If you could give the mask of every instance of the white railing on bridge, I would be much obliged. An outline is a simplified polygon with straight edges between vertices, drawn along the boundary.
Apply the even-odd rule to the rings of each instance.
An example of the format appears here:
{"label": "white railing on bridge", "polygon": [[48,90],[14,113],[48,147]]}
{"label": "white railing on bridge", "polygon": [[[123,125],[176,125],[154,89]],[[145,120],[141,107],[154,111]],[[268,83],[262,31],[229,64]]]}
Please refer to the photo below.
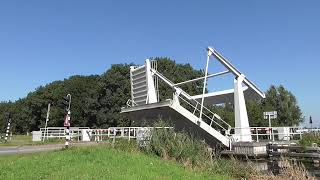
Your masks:
{"label": "white railing on bridge", "polygon": [[[320,132],[320,128],[318,131],[317,130],[313,131],[312,130],[299,127],[251,127],[245,129],[250,129],[252,138],[252,140],[257,142],[264,141],[284,141],[297,140],[301,139],[303,134],[308,132]],[[231,131],[231,135],[233,135],[235,130],[236,129],[242,129],[244,128],[232,128]]]}

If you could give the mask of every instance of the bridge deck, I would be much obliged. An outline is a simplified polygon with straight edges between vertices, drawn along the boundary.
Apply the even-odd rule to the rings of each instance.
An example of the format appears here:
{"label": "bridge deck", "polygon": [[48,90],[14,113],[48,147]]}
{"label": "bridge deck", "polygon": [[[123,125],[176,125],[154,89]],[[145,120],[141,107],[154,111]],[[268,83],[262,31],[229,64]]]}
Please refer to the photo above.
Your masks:
{"label": "bridge deck", "polygon": [[129,119],[132,121],[135,126],[154,126],[154,123],[161,119],[169,123],[169,126],[173,126],[177,131],[183,131],[192,134],[193,136],[203,140],[208,144],[213,147],[215,147],[219,141],[214,137],[197,125],[192,122],[188,119],[172,108],[170,106],[172,103],[171,99],[167,101],[163,102],[137,106],[128,108],[123,108],[121,112]]}

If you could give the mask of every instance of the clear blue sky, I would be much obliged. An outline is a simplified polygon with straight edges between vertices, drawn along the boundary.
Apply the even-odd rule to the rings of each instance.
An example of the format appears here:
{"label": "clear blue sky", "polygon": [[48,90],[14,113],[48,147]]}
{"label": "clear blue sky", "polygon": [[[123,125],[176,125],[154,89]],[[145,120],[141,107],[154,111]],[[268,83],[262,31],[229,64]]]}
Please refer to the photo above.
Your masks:
{"label": "clear blue sky", "polygon": [[[320,1],[295,1],[291,0],[283,1],[274,0],[264,1],[188,1],[119,1],[98,1],[62,0],[16,1],[0,1],[0,101],[16,100],[25,96],[39,86],[55,80],[61,80],[72,75],[102,74],[111,64],[132,62],[142,64],[146,57],[167,56],[174,59],[179,63],[190,63],[197,69],[204,68],[206,55],[205,48],[209,45],[214,47],[224,55],[246,75],[265,91],[271,84],[277,85],[282,84],[296,95],[301,106],[305,116],[313,115],[315,122],[320,120],[319,96],[320,82],[319,78],[320,58]],[[223,81],[222,87],[232,84],[232,81]],[[214,82],[210,89],[218,89]]]}

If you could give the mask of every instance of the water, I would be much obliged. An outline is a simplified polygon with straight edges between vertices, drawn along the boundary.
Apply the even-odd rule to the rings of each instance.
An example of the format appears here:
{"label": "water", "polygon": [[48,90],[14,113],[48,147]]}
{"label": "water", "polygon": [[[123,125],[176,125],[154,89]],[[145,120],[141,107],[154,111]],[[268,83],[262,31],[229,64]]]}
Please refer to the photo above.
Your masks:
{"label": "water", "polygon": [[[252,160],[251,162],[255,165],[257,169],[267,174],[271,172],[276,175],[281,174],[282,168],[284,167],[283,163],[284,165],[283,161],[279,160],[265,159],[267,160]],[[294,166],[298,166],[299,163],[302,163],[304,167],[305,167],[309,174],[310,175],[317,177],[317,179],[320,179],[320,168],[319,164],[310,163],[294,162],[293,161],[291,162]]]}

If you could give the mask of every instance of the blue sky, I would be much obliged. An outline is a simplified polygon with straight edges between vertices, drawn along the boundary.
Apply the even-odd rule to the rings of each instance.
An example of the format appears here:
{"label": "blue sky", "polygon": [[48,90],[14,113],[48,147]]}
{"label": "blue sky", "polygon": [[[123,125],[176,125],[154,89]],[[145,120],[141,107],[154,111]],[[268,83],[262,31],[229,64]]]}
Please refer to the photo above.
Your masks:
{"label": "blue sky", "polygon": [[[78,75],[101,74],[113,64],[134,62],[140,64],[148,57],[166,56],[174,59],[179,63],[191,63],[196,69],[204,68],[206,55],[205,47],[212,46],[223,54],[249,78],[265,90],[272,84],[278,85],[282,84],[296,95],[303,111],[306,116],[312,115],[319,125],[320,115],[319,103],[320,97],[318,91],[320,84],[318,73],[320,52],[320,1],[299,1],[289,0],[278,1],[274,0],[264,1],[173,1],[83,1],[78,0],[34,1],[0,1],[0,101],[15,100],[26,96],[28,92],[32,91],[37,87],[55,80],[61,80],[72,75]],[[215,90],[232,85],[232,79],[214,82],[210,83],[210,90]],[[210,64],[210,73],[218,66],[213,60]]]}

